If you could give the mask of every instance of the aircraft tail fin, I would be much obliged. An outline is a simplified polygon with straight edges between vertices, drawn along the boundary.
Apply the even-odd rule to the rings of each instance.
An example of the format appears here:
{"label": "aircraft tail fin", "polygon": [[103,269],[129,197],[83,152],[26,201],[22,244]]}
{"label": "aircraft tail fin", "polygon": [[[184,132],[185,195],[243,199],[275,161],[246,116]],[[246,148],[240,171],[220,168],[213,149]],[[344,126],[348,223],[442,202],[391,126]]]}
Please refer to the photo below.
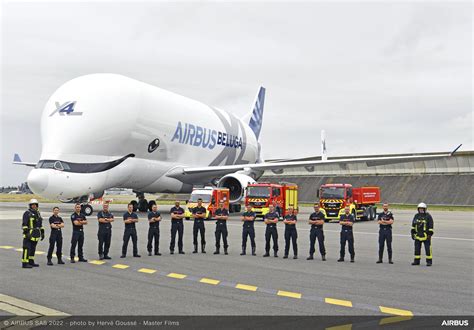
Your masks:
{"label": "aircraft tail fin", "polygon": [[259,139],[259,136],[261,129],[263,121],[263,114],[265,97],[265,93],[266,89],[262,86],[261,86],[257,95],[253,108],[252,114],[249,123],[250,128],[252,129],[256,136],[257,140]]}
{"label": "aircraft tail fin", "polygon": [[36,166],[36,163],[23,162],[20,157],[19,154],[15,153],[14,156],[13,161],[12,163],[16,165],[23,165],[32,167]]}

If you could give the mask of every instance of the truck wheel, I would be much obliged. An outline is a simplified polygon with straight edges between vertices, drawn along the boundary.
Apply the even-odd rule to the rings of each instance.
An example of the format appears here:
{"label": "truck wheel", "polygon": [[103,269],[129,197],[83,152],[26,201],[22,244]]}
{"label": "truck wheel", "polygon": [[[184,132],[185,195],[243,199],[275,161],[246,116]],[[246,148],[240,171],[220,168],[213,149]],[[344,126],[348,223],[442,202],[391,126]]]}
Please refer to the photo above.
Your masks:
{"label": "truck wheel", "polygon": [[85,204],[81,206],[81,211],[87,216],[88,216],[92,215],[93,211],[93,210],[92,206],[88,204]]}
{"label": "truck wheel", "polygon": [[374,207],[370,206],[370,220],[374,220],[376,217],[376,212]]}
{"label": "truck wheel", "polygon": [[148,209],[151,213],[153,205],[156,205],[156,201],[154,200],[150,200],[148,203]]}
{"label": "truck wheel", "polygon": [[133,205],[133,212],[136,212],[138,209],[138,202],[135,200],[133,200],[129,203]]}

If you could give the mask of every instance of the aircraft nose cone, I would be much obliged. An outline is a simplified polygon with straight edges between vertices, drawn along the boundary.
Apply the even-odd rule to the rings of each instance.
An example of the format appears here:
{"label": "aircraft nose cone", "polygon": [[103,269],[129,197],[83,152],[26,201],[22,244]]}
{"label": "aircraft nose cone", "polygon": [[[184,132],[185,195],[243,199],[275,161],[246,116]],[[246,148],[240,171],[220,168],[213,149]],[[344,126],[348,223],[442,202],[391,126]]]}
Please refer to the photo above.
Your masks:
{"label": "aircraft nose cone", "polygon": [[48,175],[42,170],[33,169],[28,176],[27,181],[29,188],[36,194],[41,194],[47,188],[48,184]]}

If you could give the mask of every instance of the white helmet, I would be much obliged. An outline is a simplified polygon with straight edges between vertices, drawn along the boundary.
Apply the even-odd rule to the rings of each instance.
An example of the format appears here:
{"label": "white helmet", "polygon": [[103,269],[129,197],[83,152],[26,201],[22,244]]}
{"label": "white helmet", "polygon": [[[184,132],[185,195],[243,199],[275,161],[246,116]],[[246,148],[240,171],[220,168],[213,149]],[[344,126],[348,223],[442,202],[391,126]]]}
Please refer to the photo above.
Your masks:
{"label": "white helmet", "polygon": [[427,205],[424,203],[422,202],[418,204],[417,208],[422,208],[427,209]]}
{"label": "white helmet", "polygon": [[37,200],[38,199],[32,199],[29,201],[29,205],[36,204],[38,205],[39,204]]}

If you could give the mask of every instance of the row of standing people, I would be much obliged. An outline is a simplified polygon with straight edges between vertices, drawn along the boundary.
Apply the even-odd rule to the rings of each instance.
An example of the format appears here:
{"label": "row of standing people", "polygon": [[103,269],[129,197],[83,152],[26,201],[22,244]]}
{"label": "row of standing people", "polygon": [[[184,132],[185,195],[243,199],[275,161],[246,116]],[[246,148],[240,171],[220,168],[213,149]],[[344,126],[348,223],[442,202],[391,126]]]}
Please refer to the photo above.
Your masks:
{"label": "row of standing people", "polygon": [[[34,261],[36,245],[40,239],[44,240],[44,230],[37,200],[32,200],[23,216],[23,245],[22,264],[25,269],[39,266]],[[421,257],[421,247],[424,243],[428,267],[432,264],[431,245],[431,237],[433,233],[433,220],[424,203],[419,203],[418,212],[413,219],[411,235],[415,242],[415,259],[412,265],[419,265]],[[76,247],[79,262],[87,262],[83,254],[84,234],[84,226],[88,224],[87,218],[81,211],[81,204],[76,204],[71,219],[73,231],[71,240],[70,257],[71,263],[75,263]],[[98,212],[98,249],[99,259],[111,259],[109,254],[114,216],[109,210],[109,205],[105,203],[102,211]],[[316,203],[308,221],[311,226],[310,235],[310,248],[308,260],[314,259],[315,245],[317,240],[322,260],[326,261],[326,252],[323,227],[325,222],[324,214]],[[383,212],[378,215],[379,231],[379,258],[376,263],[382,263],[385,243],[387,247],[389,263],[393,263],[392,256],[392,225],[394,221],[393,215],[388,209],[386,202],[383,206]],[[59,207],[53,207],[53,214],[49,219],[51,231],[47,256],[47,265],[53,265],[52,258],[55,245],[58,264],[64,264],[62,257],[62,229],[65,223],[59,215]],[[354,238],[352,229],[355,220],[348,206],[338,222],[341,226],[340,241],[340,262],[344,261],[346,242],[348,246],[351,262],[355,262]],[[133,210],[133,204],[128,204],[128,210],[122,216],[125,224],[121,257],[125,259],[130,239],[132,241],[134,257],[141,257],[138,253],[138,239],[136,227],[139,218]],[[170,210],[171,218],[171,230],[170,253],[174,254],[176,239],[178,235],[178,253],[183,255],[184,211],[178,200]],[[275,212],[274,206],[270,205],[269,211],[264,217],[265,229],[265,253],[262,257],[269,257],[272,241],[274,257],[278,257],[278,237],[277,224],[279,220],[279,214]],[[284,258],[288,258],[290,248],[292,244],[294,260],[298,258],[297,233],[296,224],[298,220],[295,211],[291,205],[283,221],[285,228],[284,234],[285,242]],[[149,227],[147,249],[149,255],[161,255],[159,248],[161,214],[155,204],[148,216]],[[204,220],[206,216],[206,210],[199,199],[197,207],[193,208],[193,253],[198,253],[198,234],[200,234],[201,252],[205,253],[206,240]],[[250,237],[251,254],[256,256],[256,248],[254,222],[257,216],[249,205],[241,218],[243,223],[242,236],[242,255],[246,255],[247,241]],[[215,233],[216,247],[214,254],[220,254],[220,241],[223,241],[224,254],[228,254],[227,228],[228,211],[221,202],[215,213],[216,227]]]}

